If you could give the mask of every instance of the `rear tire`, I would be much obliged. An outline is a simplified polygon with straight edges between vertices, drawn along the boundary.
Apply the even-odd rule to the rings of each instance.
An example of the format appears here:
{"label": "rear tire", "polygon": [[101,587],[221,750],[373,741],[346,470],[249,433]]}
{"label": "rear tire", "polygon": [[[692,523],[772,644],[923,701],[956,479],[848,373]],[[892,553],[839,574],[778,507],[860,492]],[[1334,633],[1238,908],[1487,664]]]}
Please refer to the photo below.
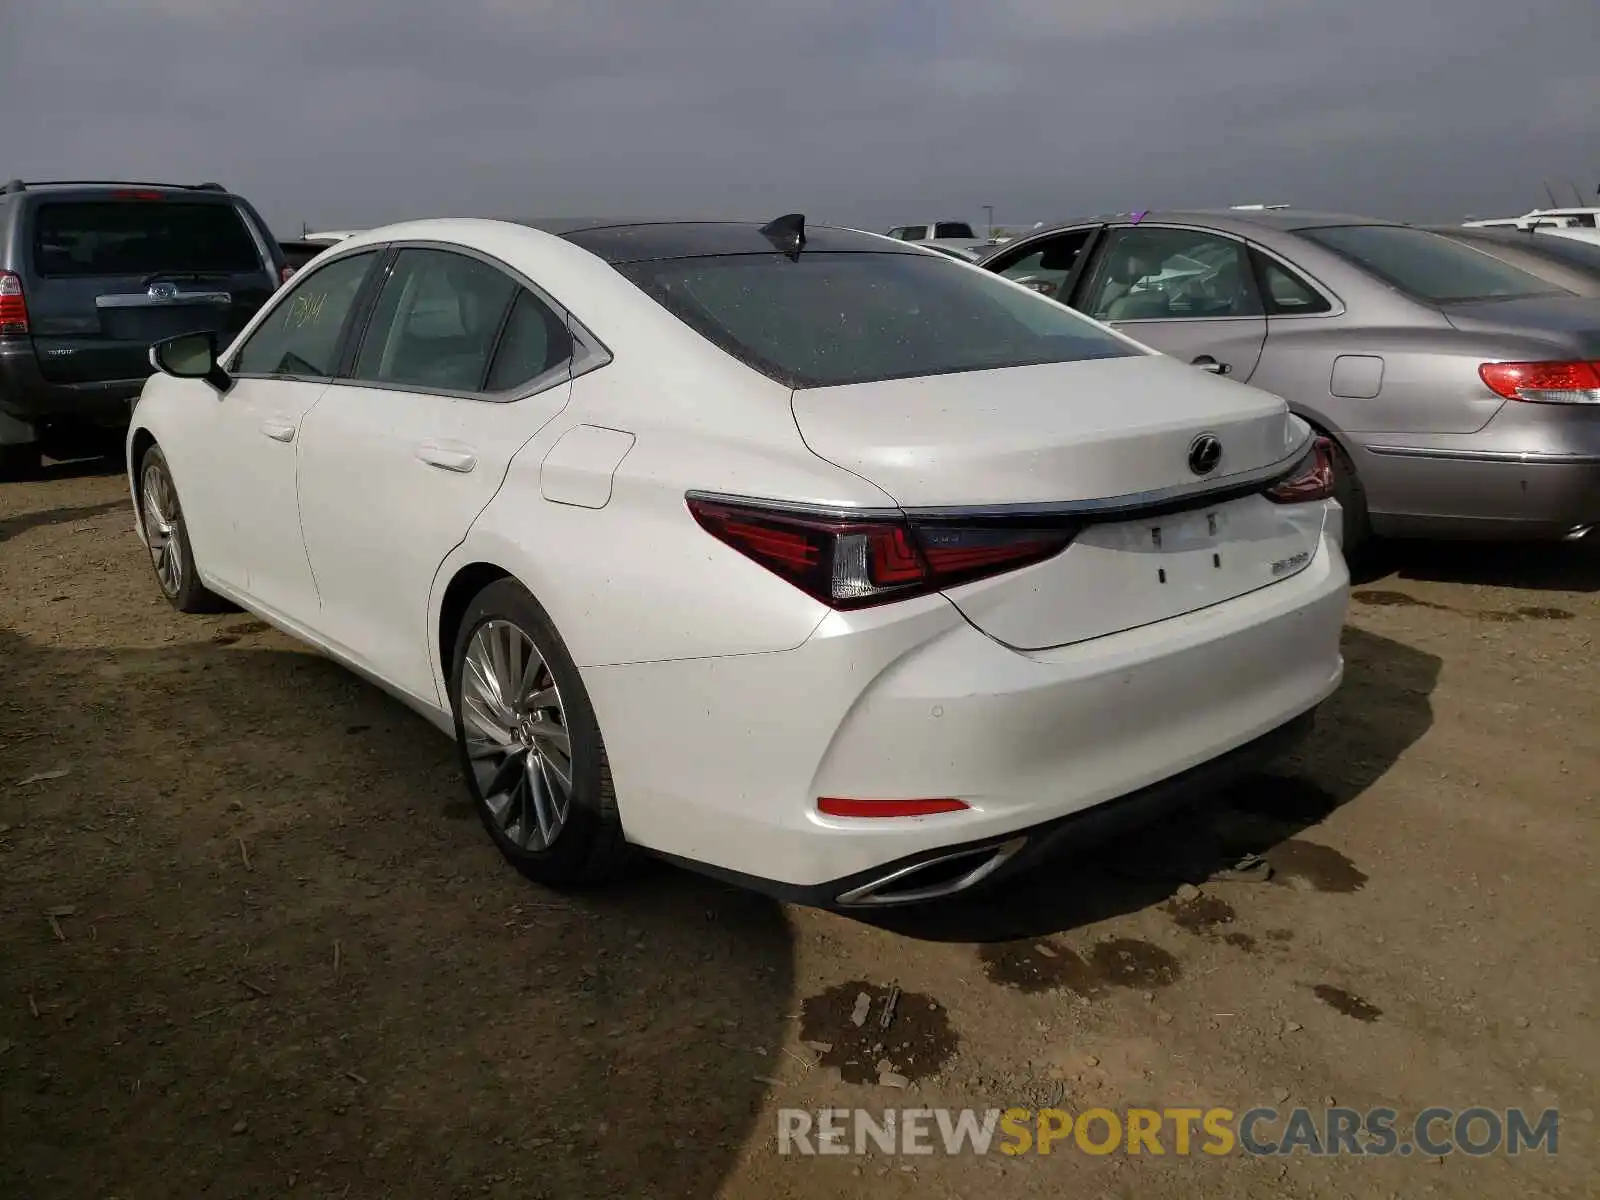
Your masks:
{"label": "rear tire", "polygon": [[139,517],[157,580],[164,596],[177,611],[194,614],[225,611],[229,606],[201,583],[176,489],[167,462],[158,446],[150,446],[139,463]]}
{"label": "rear tire", "polygon": [[486,587],[472,600],[459,626],[451,662],[449,691],[462,770],[484,826],[501,854],[528,879],[555,888],[588,886],[622,875],[634,856],[624,838],[603,739],[579,672],[552,622],[533,596],[513,579],[502,579]]}

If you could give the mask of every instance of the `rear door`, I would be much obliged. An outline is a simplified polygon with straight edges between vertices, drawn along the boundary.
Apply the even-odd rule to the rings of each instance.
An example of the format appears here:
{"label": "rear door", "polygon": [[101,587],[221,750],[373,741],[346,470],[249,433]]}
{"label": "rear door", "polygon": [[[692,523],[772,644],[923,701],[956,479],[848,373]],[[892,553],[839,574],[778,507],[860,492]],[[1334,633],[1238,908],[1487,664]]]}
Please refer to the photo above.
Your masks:
{"label": "rear door", "polygon": [[32,196],[26,219],[26,288],[34,346],[42,374],[50,381],[64,384],[145,378],[150,372],[147,355],[150,344],[176,333],[215,330],[222,345],[231,341],[275,290],[277,280],[261,233],[233,198],[224,194],[140,189]]}
{"label": "rear door", "polygon": [[1267,334],[1267,319],[1245,242],[1211,230],[1154,224],[1108,228],[1095,258],[1078,280],[1071,303],[1084,313],[1182,361],[1245,383],[1256,369]]}
{"label": "rear door", "polygon": [[572,339],[564,316],[499,265],[450,247],[407,246],[389,268],[357,355],[306,417],[299,450],[299,510],[307,550],[322,600],[317,628],[368,669],[417,698],[437,703],[427,609],[435,573],[500,487],[514,453],[565,407],[571,388]]}

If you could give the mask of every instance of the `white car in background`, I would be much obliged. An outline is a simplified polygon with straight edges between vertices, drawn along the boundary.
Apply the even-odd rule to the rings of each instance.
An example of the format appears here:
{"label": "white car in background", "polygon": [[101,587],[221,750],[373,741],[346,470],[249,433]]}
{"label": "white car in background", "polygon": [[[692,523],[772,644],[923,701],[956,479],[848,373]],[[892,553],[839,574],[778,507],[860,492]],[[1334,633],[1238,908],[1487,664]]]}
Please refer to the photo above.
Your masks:
{"label": "white car in background", "polygon": [[499,851],[531,878],[557,886],[613,875],[638,847],[802,903],[848,906],[910,902],[958,892],[1111,822],[1146,819],[1306,733],[1314,709],[1338,686],[1348,586],[1326,448],[1276,397],[1195,371],[1004,279],[875,235],[815,227],[792,215],[770,223],[570,223],[542,228],[482,220],[433,220],[375,229],[347,238],[278,293],[228,348],[199,333],[160,343],[126,442],[132,495],[161,591],[182,612],[232,600],[373,680],[458,739],[464,780]]}
{"label": "white car in background", "polygon": [[1534,210],[1520,217],[1471,220],[1462,223],[1465,228],[1516,229],[1596,244],[1600,244],[1600,227],[1596,226],[1600,218],[1600,207],[1576,207]]}

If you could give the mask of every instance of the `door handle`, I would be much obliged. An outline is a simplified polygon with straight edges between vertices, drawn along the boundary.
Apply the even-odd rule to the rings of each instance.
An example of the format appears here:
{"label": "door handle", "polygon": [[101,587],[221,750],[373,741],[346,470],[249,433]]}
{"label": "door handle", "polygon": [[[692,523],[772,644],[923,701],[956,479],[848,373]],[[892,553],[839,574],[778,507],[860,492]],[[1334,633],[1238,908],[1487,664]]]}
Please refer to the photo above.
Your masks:
{"label": "door handle", "polygon": [[477,464],[477,455],[472,449],[458,443],[442,443],[429,441],[416,446],[416,455],[419,460],[432,466],[458,473],[470,473]]}
{"label": "door handle", "polygon": [[1231,375],[1231,364],[1220,362],[1208,355],[1201,355],[1192,360],[1191,364],[1206,372],[1221,376]]}
{"label": "door handle", "polygon": [[294,423],[280,419],[267,418],[261,422],[260,431],[269,438],[279,442],[288,443],[293,440],[296,432],[296,427]]}

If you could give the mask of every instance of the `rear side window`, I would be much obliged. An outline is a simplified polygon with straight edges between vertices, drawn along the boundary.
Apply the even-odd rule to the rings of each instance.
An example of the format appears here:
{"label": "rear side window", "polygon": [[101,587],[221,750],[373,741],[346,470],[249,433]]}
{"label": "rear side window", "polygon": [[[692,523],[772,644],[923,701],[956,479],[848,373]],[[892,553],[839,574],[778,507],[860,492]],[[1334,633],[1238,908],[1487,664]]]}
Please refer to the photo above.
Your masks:
{"label": "rear side window", "polygon": [[490,369],[486,389],[491,392],[508,391],[534,379],[567,359],[572,354],[572,339],[564,323],[557,315],[530,293],[524,290],[519,293],[508,318]]}
{"label": "rear side window", "polygon": [[239,211],[232,204],[137,200],[47,201],[34,209],[33,269],[43,277],[147,275],[157,273],[259,273],[265,270],[258,248]]}
{"label": "rear side window", "polygon": [[1263,290],[1267,314],[1273,316],[1321,314],[1331,311],[1330,303],[1308,283],[1279,262],[1252,250],[1252,255]]}
{"label": "rear side window", "polygon": [[1061,305],[938,255],[902,253],[815,252],[794,261],[775,255],[716,256],[621,265],[618,269],[670,311],[727,352],[788,387],[803,388],[1101,358],[1136,356],[1139,351]]}
{"label": "rear side window", "polygon": [[934,238],[939,239],[949,238],[964,239],[975,239],[975,235],[970,225],[960,222],[942,222],[935,225]]}
{"label": "rear side window", "polygon": [[1459,242],[1425,230],[1400,226],[1348,226],[1302,229],[1299,235],[1344,257],[1377,278],[1414,297],[1440,305],[1562,293],[1550,283]]}

